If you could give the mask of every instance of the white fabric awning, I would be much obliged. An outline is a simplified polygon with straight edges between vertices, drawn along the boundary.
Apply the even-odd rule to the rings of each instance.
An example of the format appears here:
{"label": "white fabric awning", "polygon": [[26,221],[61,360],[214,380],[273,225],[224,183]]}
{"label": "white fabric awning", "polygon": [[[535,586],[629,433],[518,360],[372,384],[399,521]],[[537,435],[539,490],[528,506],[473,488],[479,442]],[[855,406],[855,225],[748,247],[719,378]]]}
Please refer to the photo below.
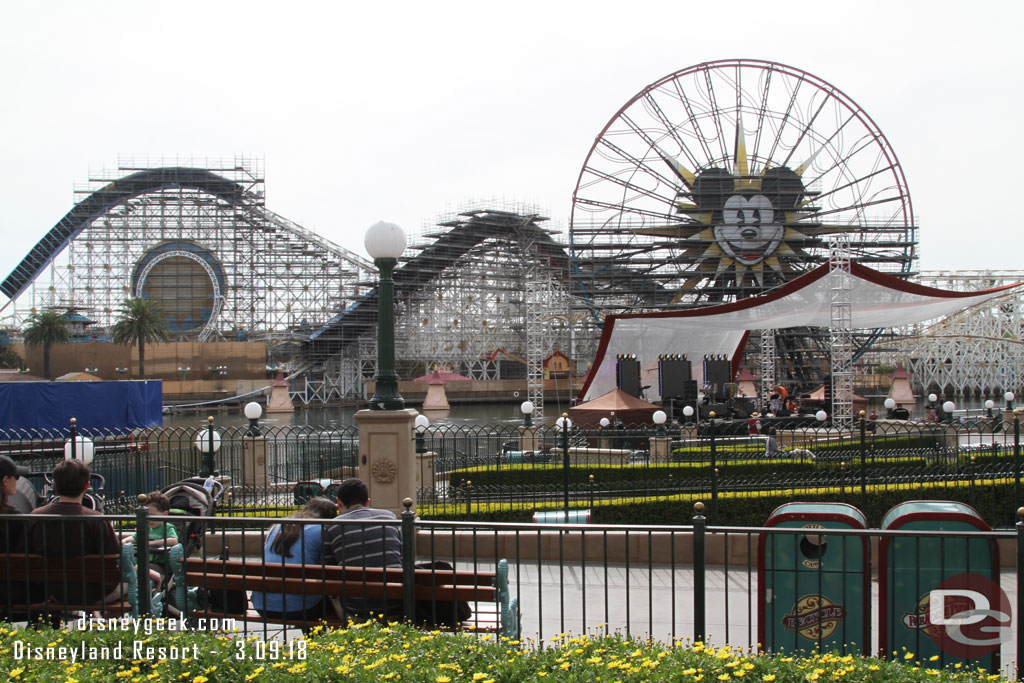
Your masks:
{"label": "white fabric awning", "polygon": [[[647,400],[658,400],[657,359],[660,354],[686,354],[693,363],[694,378],[702,385],[702,360],[705,354],[724,354],[733,360],[734,375],[749,331],[795,327],[829,327],[831,323],[831,303],[833,276],[827,263],[767,294],[720,306],[665,313],[612,315],[606,318],[594,366],[578,397],[581,401],[590,400],[615,388],[616,358],[618,354],[636,354],[641,363],[641,384],[652,387]],[[975,292],[955,292],[926,287],[852,263],[851,269],[852,328],[857,329],[889,328],[947,316],[1023,285],[1019,283]]]}

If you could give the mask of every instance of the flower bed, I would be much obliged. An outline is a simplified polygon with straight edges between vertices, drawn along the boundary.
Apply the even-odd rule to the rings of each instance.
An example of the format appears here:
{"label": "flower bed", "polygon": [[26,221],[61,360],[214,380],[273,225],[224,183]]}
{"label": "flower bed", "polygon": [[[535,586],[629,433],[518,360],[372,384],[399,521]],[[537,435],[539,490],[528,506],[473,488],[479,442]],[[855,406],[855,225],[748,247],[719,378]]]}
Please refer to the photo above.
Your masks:
{"label": "flower bed", "polygon": [[546,642],[520,642],[469,633],[454,634],[421,631],[405,626],[368,623],[337,631],[316,632],[307,640],[267,641],[255,636],[146,628],[135,630],[54,631],[47,628],[18,629],[0,625],[0,674],[13,681],[102,681],[215,683],[221,681],[419,681],[431,683],[518,683],[522,681],[776,681],[996,681],[1005,679],[985,671],[962,668],[937,669],[935,662],[920,662],[907,652],[891,661],[833,654],[804,657],[779,655],[774,657],[680,641],[670,645],[637,640],[614,634],[573,637],[561,634]]}

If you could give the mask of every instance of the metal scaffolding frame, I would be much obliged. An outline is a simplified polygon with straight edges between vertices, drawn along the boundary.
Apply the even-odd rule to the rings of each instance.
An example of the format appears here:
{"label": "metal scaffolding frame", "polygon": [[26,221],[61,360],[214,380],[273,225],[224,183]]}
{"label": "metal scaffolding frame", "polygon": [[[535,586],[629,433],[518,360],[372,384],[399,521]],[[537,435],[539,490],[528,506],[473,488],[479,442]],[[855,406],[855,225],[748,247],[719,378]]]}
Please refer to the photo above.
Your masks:
{"label": "metal scaffolding frame", "polygon": [[[555,231],[544,227],[548,220],[531,207],[491,202],[484,206],[470,206],[438,220],[437,226],[410,237],[410,245],[396,270],[396,352],[401,377],[414,377],[440,366],[478,380],[524,379],[539,368],[542,392],[543,361],[557,345],[567,346],[568,329],[563,312],[568,309],[564,288],[559,284],[567,267],[564,247],[552,239]],[[313,374],[333,377],[332,384],[358,395],[363,382],[373,377],[375,347],[362,341],[374,338],[376,314],[375,278],[360,283],[363,296],[358,306],[336,317],[307,345],[303,363]],[[539,396],[538,409],[543,410],[543,396]],[[344,364],[344,358],[355,359],[356,363]]]}
{"label": "metal scaffolding frame", "polygon": [[[898,336],[887,351],[872,354],[872,360],[892,365],[901,363],[912,376],[917,390],[924,394],[930,391],[961,396],[998,396],[1007,390],[1024,393],[1024,303],[1015,292],[965,310],[945,319],[928,321],[896,330]],[[925,271],[916,279],[919,284],[954,291],[974,291],[1024,281],[1024,271],[1005,271],[965,270],[961,271]]]}
{"label": "metal scaffolding frame", "polygon": [[762,329],[760,333],[760,353],[759,357],[761,380],[761,407],[763,412],[767,413],[769,404],[776,387],[776,354],[775,329]]}
{"label": "metal scaffolding frame", "polygon": [[[374,271],[371,263],[265,208],[262,160],[239,157],[221,161],[175,161],[180,166],[169,166],[165,160],[120,159],[117,169],[92,174],[88,185],[75,187],[76,205],[5,282],[5,292],[13,295],[4,323],[18,327],[33,310],[74,310],[94,321],[98,339],[115,322],[121,301],[142,294],[160,303],[177,340],[261,340],[273,345],[302,339],[356,299],[355,284]],[[98,202],[133,182],[138,188]],[[20,285],[14,275],[32,276],[30,284]]]}
{"label": "metal scaffolding frame", "polygon": [[831,415],[833,425],[841,429],[851,429],[853,422],[853,380],[852,363],[854,351],[852,321],[852,282],[849,239],[846,234],[841,233],[834,236],[830,244],[830,322],[831,362]]}

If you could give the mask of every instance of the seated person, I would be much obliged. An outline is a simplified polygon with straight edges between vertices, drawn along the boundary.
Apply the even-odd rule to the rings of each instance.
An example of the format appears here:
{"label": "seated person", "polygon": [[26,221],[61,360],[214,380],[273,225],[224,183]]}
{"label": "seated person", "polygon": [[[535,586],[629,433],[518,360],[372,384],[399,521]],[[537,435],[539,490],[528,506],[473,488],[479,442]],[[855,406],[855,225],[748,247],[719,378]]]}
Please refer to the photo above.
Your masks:
{"label": "seated person", "polygon": [[[32,510],[26,533],[25,544],[27,552],[42,555],[46,558],[48,571],[41,578],[46,591],[57,600],[69,604],[85,604],[118,602],[122,593],[117,562],[113,561],[111,569],[97,583],[84,583],[82,578],[67,568],[68,560],[90,554],[119,554],[120,546],[110,522],[100,518],[100,513],[82,506],[82,501],[90,482],[90,469],[80,460],[64,460],[53,469],[52,478],[58,501]],[[63,515],[76,519],[40,519],[38,515]]]}
{"label": "seated person", "polygon": [[[0,514],[20,514],[20,511],[11,504],[12,498],[15,494],[20,477],[27,476],[29,472],[28,468],[17,465],[9,456],[0,456]],[[25,522],[11,520],[0,524],[0,552],[11,552],[19,545],[24,532]]]}
{"label": "seated person", "polygon": [[[402,567],[402,533],[398,525],[364,523],[360,524],[333,524],[328,526],[326,542],[330,549],[324,554],[340,566],[387,567]],[[368,488],[362,480],[354,478],[343,481],[338,491],[338,502],[343,512],[336,520],[356,520],[381,521],[398,519],[391,511],[371,508]],[[453,604],[433,601],[416,601],[415,614],[407,616],[419,624],[454,626],[471,618],[472,610],[468,603],[461,601]],[[380,616],[386,621],[397,621],[405,618],[403,601],[378,598],[342,597],[341,604],[348,616],[356,620],[363,620]],[[452,565],[442,560],[416,564],[418,569],[453,570]]]}
{"label": "seated person", "polygon": [[[155,520],[149,520],[149,544],[151,551],[149,559],[149,574],[154,583],[154,588],[159,589],[164,577],[170,576],[169,558],[164,550],[179,543],[175,525]],[[170,500],[160,491],[155,491],[146,495],[145,503],[149,516],[167,516],[170,511]],[[123,539],[124,543],[136,543],[137,533],[133,533]]]}
{"label": "seated person", "polygon": [[[319,524],[284,523],[272,526],[264,547],[264,563],[269,564],[301,564],[319,567],[323,562],[323,526]],[[262,616],[275,618],[310,622],[302,629],[306,631],[314,626],[316,621],[326,616],[334,616],[329,603],[321,594],[304,595],[255,592],[251,593],[253,606]],[[309,499],[303,510],[292,515],[286,519],[333,519],[338,511],[336,503],[321,497]]]}
{"label": "seated person", "polygon": [[[399,525],[369,524],[330,524],[326,530],[326,544],[330,547],[329,561],[342,566],[383,567],[402,567],[402,535]],[[338,503],[343,513],[337,517],[337,521],[394,521],[398,518],[389,510],[371,508],[368,489],[365,483],[356,477],[343,481],[338,490]],[[401,620],[403,613],[401,600],[393,600],[342,596],[341,604],[348,615],[357,619],[365,619],[383,613],[385,620]]]}

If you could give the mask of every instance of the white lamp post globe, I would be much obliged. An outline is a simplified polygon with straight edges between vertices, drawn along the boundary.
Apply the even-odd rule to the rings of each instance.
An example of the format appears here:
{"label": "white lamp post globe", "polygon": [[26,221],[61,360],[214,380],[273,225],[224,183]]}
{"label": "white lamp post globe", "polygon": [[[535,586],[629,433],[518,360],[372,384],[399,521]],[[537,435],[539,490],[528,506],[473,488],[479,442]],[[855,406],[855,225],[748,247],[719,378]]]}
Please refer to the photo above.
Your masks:
{"label": "white lamp post globe", "polygon": [[417,433],[423,434],[430,425],[429,419],[424,415],[421,414],[416,417],[415,422],[415,428]]}
{"label": "white lamp post globe", "polygon": [[889,410],[895,409],[896,403],[892,397],[885,399],[884,403],[884,407]]}
{"label": "white lamp post globe", "polygon": [[987,400],[986,400],[984,405],[986,409],[990,410],[994,408],[995,404],[993,400],[989,399]]}
{"label": "white lamp post globe", "polygon": [[599,423],[603,428],[607,428],[610,424],[610,420],[606,417],[602,417],[599,422]]}
{"label": "white lamp post globe", "polygon": [[[86,465],[90,465],[94,457],[94,444],[91,438],[79,435],[75,437],[74,441],[75,451],[74,455],[75,459],[80,460]],[[72,439],[67,439],[64,445],[64,455],[66,461],[72,459]]]}
{"label": "white lamp post globe", "polygon": [[938,397],[935,393],[930,393],[928,396],[928,401],[932,403],[936,402]]}
{"label": "white lamp post globe", "polygon": [[666,423],[667,417],[666,412],[659,410],[654,412],[652,418],[654,423],[658,425],[662,425]]}
{"label": "white lamp post globe", "polygon": [[955,409],[955,404],[951,401],[947,401],[942,404],[942,408],[944,412],[948,415],[952,415]]}
{"label": "white lamp post globe", "polygon": [[566,417],[559,417],[555,422],[555,426],[556,430],[560,431],[569,430],[572,426],[572,422],[570,418]]}
{"label": "white lamp post globe", "polygon": [[259,419],[262,415],[262,406],[257,402],[253,401],[248,403],[244,407],[244,413],[245,417],[251,420]]}
{"label": "white lamp post globe", "polygon": [[827,413],[823,410],[818,410],[815,415],[816,420],[820,422],[824,422],[827,418]]}
{"label": "white lamp post globe", "polygon": [[1015,398],[1015,394],[1011,391],[1007,391],[1004,395],[1004,399],[1008,402],[1012,402]]}
{"label": "white lamp post globe", "polygon": [[[210,445],[210,431],[207,429],[203,429],[197,432],[195,442],[196,446],[202,454],[211,452]],[[221,435],[215,429],[212,433],[213,446],[212,451],[215,452],[221,447]]]}
{"label": "white lamp post globe", "polygon": [[682,411],[685,417],[691,417],[694,413],[694,409],[692,406],[686,405],[688,406],[684,406],[683,411]]}
{"label": "white lamp post globe", "polygon": [[397,259],[404,252],[406,245],[406,236],[401,227],[393,223],[382,221],[371,226],[367,231],[364,238],[364,246],[368,254],[375,259],[390,258]]}
{"label": "white lamp post globe", "polygon": [[520,410],[522,414],[527,415],[532,414],[535,408],[534,404],[528,400],[521,403]]}

